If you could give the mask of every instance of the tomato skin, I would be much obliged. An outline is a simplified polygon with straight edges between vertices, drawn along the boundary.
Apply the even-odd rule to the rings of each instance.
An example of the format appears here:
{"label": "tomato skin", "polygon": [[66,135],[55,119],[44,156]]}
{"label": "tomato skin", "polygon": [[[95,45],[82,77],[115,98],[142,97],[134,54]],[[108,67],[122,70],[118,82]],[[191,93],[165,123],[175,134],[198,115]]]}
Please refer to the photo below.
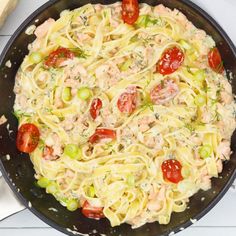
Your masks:
{"label": "tomato skin", "polygon": [[120,111],[120,112],[130,114],[136,109],[137,103],[137,91],[136,87],[131,87],[126,89],[126,92],[122,93],[119,98],[117,102],[117,106]]}
{"label": "tomato skin", "polygon": [[177,95],[179,91],[179,87],[178,86],[173,80],[169,79],[166,79],[162,82],[164,83],[159,84],[152,89],[150,93],[150,98],[152,102],[153,103],[157,105],[166,103],[167,102],[172,99]]}
{"label": "tomato skin", "polygon": [[116,131],[110,129],[106,129],[101,128],[97,129],[96,129],[95,133],[89,138],[89,142],[92,143],[92,144],[97,142],[102,139],[108,139],[108,138],[113,140],[116,139]]}
{"label": "tomato skin", "polygon": [[135,23],[139,16],[139,7],[138,0],[123,0],[122,3],[122,18],[124,22],[130,25],[133,25]]}
{"label": "tomato skin", "polygon": [[223,73],[224,69],[223,62],[219,51],[217,47],[215,47],[211,49],[208,54],[208,63],[211,69],[216,72],[220,74]]}
{"label": "tomato skin", "polygon": [[34,124],[28,123],[24,123],[26,124],[21,125],[18,131],[16,141],[16,145],[19,151],[27,153],[29,153],[33,152],[36,148],[38,144],[40,135],[39,129]]}
{"label": "tomato skin", "polygon": [[82,214],[88,218],[95,219],[100,219],[105,217],[103,213],[103,208],[101,207],[94,207],[90,205],[88,201],[85,201],[82,207]]}
{"label": "tomato skin", "polygon": [[166,75],[171,74],[177,70],[182,64],[184,60],[184,55],[183,51],[179,48],[175,46],[170,48],[169,48],[164,51],[159,61],[157,62],[156,71],[157,72],[163,75]]}
{"label": "tomato skin", "polygon": [[92,101],[90,109],[90,114],[93,119],[96,119],[100,112],[100,108],[101,109],[103,104],[102,103],[101,99],[97,98],[96,98]]}
{"label": "tomato skin", "polygon": [[182,167],[181,163],[178,160],[170,159],[163,162],[161,167],[163,174],[164,179],[176,184],[181,181],[183,180],[183,178],[181,172]]}
{"label": "tomato skin", "polygon": [[72,59],[76,56],[75,55],[73,52],[66,48],[61,47],[56,50],[50,53],[48,57],[47,58],[44,63],[46,67],[59,67],[61,63],[65,61],[67,59]]}

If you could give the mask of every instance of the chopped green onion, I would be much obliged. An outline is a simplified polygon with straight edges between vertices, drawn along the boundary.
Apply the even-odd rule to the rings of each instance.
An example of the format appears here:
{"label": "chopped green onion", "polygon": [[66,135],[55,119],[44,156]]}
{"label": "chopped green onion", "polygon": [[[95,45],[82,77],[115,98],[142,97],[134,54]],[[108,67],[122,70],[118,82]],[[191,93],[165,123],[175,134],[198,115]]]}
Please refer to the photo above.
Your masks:
{"label": "chopped green onion", "polygon": [[44,177],[41,177],[37,182],[38,186],[42,188],[46,188],[50,183],[50,180]]}
{"label": "chopped green onion", "polygon": [[58,190],[58,187],[56,183],[55,182],[51,182],[46,188],[46,192],[51,194],[55,194]]}
{"label": "chopped green onion", "polygon": [[82,155],[82,151],[81,150],[77,145],[73,144],[68,144],[64,149],[64,154],[68,156],[73,159],[80,160]]}
{"label": "chopped green onion", "polygon": [[66,206],[69,211],[74,211],[78,209],[79,207],[79,205],[78,200],[74,199],[70,199],[69,201],[68,199]]}
{"label": "chopped green onion", "polygon": [[210,157],[210,156],[212,152],[213,151],[211,146],[209,145],[205,145],[203,146],[199,149],[199,153],[200,157],[204,159]]}
{"label": "chopped green onion", "polygon": [[129,59],[125,61],[122,65],[120,69],[122,71],[127,71],[131,65],[132,64],[132,60],[130,59]]}
{"label": "chopped green onion", "polygon": [[152,18],[148,15],[140,15],[135,24],[140,27],[146,27],[144,28],[151,26],[152,26],[158,23],[158,19],[154,19]]}
{"label": "chopped green onion", "polygon": [[206,74],[204,70],[201,69],[197,70],[194,74],[194,79],[199,80],[197,81],[201,81],[205,80],[206,76]]}
{"label": "chopped green onion", "polygon": [[147,16],[148,15],[140,15],[137,20],[136,22],[136,26],[137,25],[140,27],[145,27],[146,26]]}
{"label": "chopped green onion", "polygon": [[192,47],[191,46],[186,40],[181,39],[180,41],[179,39],[179,43],[184,49],[188,50]]}
{"label": "chopped green onion", "polygon": [[82,100],[86,100],[90,98],[92,95],[92,90],[86,87],[82,87],[84,88],[80,88],[77,93],[78,98]]}
{"label": "chopped green onion", "polygon": [[62,100],[65,102],[67,102],[71,100],[71,88],[67,87],[63,89],[62,94]]}
{"label": "chopped green onion", "polygon": [[206,96],[201,94],[200,94],[196,96],[194,101],[196,105],[200,107],[206,104]]}
{"label": "chopped green onion", "polygon": [[32,52],[29,57],[29,58],[32,63],[38,63],[42,61],[43,57],[41,53],[39,52]]}
{"label": "chopped green onion", "polygon": [[88,190],[88,196],[92,198],[95,196],[95,190],[94,186],[90,186]]}
{"label": "chopped green onion", "polygon": [[129,174],[127,177],[127,184],[130,186],[134,186],[135,184],[135,179],[134,175]]}

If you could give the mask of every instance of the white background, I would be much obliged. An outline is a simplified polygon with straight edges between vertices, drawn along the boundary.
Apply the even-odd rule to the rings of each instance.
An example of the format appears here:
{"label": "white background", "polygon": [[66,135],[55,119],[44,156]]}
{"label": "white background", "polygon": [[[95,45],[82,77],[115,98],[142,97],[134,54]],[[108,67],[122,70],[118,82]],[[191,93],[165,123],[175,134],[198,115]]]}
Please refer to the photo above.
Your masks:
{"label": "white background", "polygon": [[[222,200],[204,217],[201,220],[177,235],[180,236],[197,236],[201,235],[206,236],[220,236],[224,235],[231,236],[236,236],[236,193],[232,187]],[[40,220],[27,210],[24,211],[8,218],[4,221],[0,221],[0,236],[55,236],[62,236],[63,234],[51,228]],[[236,0],[192,0],[214,17],[220,25],[224,28],[235,44],[236,44]],[[15,11],[8,19],[4,27],[0,31],[0,53],[12,34],[25,18],[40,6],[47,1],[45,0],[20,0],[20,3]]]}

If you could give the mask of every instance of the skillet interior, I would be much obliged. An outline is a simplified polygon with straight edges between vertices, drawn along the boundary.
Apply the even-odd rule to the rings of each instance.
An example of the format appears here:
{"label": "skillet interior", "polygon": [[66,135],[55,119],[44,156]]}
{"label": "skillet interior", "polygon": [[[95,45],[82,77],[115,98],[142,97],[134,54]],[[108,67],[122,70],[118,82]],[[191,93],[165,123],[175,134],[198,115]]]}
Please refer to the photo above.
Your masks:
{"label": "skillet interior", "polygon": [[[6,47],[0,59],[0,115],[5,114],[9,123],[0,126],[0,165],[4,176],[10,186],[20,199],[27,206],[30,201],[33,207],[29,209],[47,223],[52,226],[65,233],[73,235],[68,229],[78,228],[81,233],[93,235],[98,235],[102,234],[111,235],[143,236],[166,235],[173,231],[176,232],[182,227],[188,227],[191,223],[190,219],[199,219],[211,209],[221,198],[230,186],[235,177],[236,161],[236,133],[232,138],[232,145],[233,153],[230,161],[226,162],[220,179],[212,179],[212,189],[206,192],[201,191],[192,197],[189,206],[191,207],[182,213],[174,213],[168,225],[160,225],[157,223],[147,224],[140,228],[133,230],[129,226],[125,224],[119,227],[111,228],[109,222],[105,219],[100,221],[90,220],[83,217],[79,210],[72,213],[68,211],[57,202],[52,196],[45,193],[45,191],[35,187],[34,180],[34,172],[33,167],[27,155],[18,152],[15,146],[15,142],[17,127],[17,121],[12,113],[15,96],[13,92],[14,80],[15,75],[24,57],[28,52],[27,48],[28,44],[34,40],[34,36],[29,36],[24,33],[28,25],[35,24],[35,19],[39,19],[38,25],[50,17],[57,19],[61,11],[65,9],[73,9],[81,6],[89,2],[96,3],[110,4],[117,1],[87,0],[54,0],[47,3],[28,18],[16,32]],[[155,5],[162,3],[171,8],[177,8],[181,11],[198,27],[205,30],[208,34],[212,35],[217,44],[223,58],[226,69],[232,72],[233,78],[232,82],[234,94],[236,91],[236,51],[231,41],[217,23],[198,7],[186,0],[146,0],[145,2],[151,5]],[[7,60],[11,60],[12,64],[11,68],[4,67]],[[52,207],[58,209],[57,213],[48,209]],[[12,157],[9,161],[5,158],[7,153]],[[202,196],[206,199],[201,201]]]}

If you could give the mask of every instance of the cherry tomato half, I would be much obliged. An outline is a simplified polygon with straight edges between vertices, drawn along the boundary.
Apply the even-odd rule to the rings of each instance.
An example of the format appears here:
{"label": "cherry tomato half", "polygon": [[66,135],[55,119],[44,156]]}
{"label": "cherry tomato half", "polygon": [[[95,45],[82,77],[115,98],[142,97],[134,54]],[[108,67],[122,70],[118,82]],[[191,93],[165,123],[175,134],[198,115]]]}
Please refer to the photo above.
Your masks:
{"label": "cherry tomato half", "polygon": [[166,79],[160,84],[159,84],[151,90],[150,95],[151,100],[154,104],[158,105],[159,104],[163,104],[167,102],[173,98],[178,94],[179,90],[178,85],[172,80]]}
{"label": "cherry tomato half", "polygon": [[174,47],[166,49],[163,53],[160,59],[157,63],[156,71],[161,74],[163,75],[167,75],[172,73],[176,71],[182,64],[184,60],[184,55],[183,51],[179,48],[175,46]]}
{"label": "cherry tomato half", "polygon": [[176,184],[182,180],[183,180],[183,178],[181,172],[182,166],[179,161],[172,159],[170,159],[163,162],[161,167],[162,169],[164,179],[165,179],[173,183],[177,183]]}
{"label": "cherry tomato half", "polygon": [[88,218],[96,219],[100,219],[105,217],[103,213],[103,208],[101,207],[94,207],[90,205],[88,201],[85,201],[82,207],[82,214]]}
{"label": "cherry tomato half", "polygon": [[101,109],[103,104],[102,103],[101,99],[97,98],[96,98],[92,101],[90,109],[90,114],[93,119],[96,119],[100,112],[100,108]]}
{"label": "cherry tomato half", "polygon": [[212,48],[208,54],[208,63],[212,70],[213,70],[218,73],[223,73],[224,69],[223,63],[219,50],[215,47],[213,48]]}
{"label": "cherry tomato half", "polygon": [[127,91],[121,94],[117,102],[118,109],[121,111],[119,112],[131,114],[136,108],[137,104],[137,92],[136,87],[131,87],[126,89]]}
{"label": "cherry tomato half", "polygon": [[19,129],[17,134],[16,145],[19,151],[27,153],[29,153],[33,152],[36,148],[38,144],[40,135],[39,129],[34,124],[28,123],[24,123],[26,124],[21,125]]}
{"label": "cherry tomato half", "polygon": [[61,47],[56,50],[50,53],[48,57],[46,59],[44,63],[47,67],[59,67],[61,63],[68,59],[72,59],[76,56],[75,55],[73,52],[66,48]]}
{"label": "cherry tomato half", "polygon": [[123,0],[122,3],[122,18],[125,23],[132,25],[135,23],[139,16],[139,7],[138,0]]}
{"label": "cherry tomato half", "polygon": [[116,139],[116,131],[108,129],[104,129],[100,128],[101,129],[96,129],[95,133],[89,138],[89,142],[92,143],[98,142],[99,140],[104,139],[114,139],[112,140]]}

